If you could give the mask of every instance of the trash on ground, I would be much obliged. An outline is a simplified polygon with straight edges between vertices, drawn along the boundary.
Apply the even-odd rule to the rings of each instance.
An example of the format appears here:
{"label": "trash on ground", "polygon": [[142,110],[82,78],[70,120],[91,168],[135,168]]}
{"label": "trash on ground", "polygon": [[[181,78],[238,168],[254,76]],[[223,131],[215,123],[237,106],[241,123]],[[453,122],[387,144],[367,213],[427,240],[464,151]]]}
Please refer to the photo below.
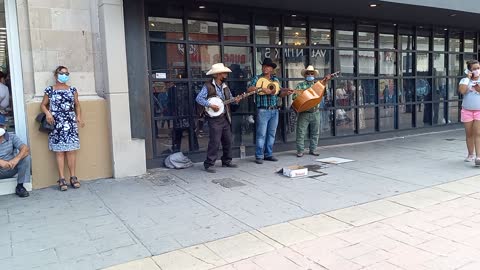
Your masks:
{"label": "trash on ground", "polygon": [[308,168],[298,165],[292,165],[294,166],[285,167],[282,169],[283,175],[291,178],[303,176],[308,176]]}
{"label": "trash on ground", "polygon": [[348,159],[337,157],[330,157],[328,158],[316,159],[316,161],[329,164],[341,164],[351,162],[355,161],[354,160]]}
{"label": "trash on ground", "polygon": [[164,160],[164,163],[167,168],[176,169],[182,169],[191,167],[194,165],[192,161],[181,152],[177,152],[170,155]]}

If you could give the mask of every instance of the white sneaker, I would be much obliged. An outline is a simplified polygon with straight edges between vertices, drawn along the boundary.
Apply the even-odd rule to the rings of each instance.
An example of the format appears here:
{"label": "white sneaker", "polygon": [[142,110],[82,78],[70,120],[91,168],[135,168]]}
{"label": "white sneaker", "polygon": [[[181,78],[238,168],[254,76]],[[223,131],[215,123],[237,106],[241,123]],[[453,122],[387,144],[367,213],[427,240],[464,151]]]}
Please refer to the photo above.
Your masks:
{"label": "white sneaker", "polygon": [[467,162],[471,162],[475,161],[475,159],[474,155],[468,155],[465,159],[464,161]]}

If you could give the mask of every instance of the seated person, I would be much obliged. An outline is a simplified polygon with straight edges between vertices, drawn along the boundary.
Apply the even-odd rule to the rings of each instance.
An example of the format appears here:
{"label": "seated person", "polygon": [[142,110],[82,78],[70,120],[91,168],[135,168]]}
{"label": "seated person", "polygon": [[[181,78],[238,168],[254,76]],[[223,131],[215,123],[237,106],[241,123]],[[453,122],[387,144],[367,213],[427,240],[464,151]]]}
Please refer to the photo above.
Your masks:
{"label": "seated person", "polygon": [[17,174],[17,179],[16,194],[20,197],[27,197],[30,195],[22,184],[30,182],[30,174],[31,164],[28,146],[22,142],[20,138],[14,134],[6,131],[6,117],[0,114],[0,179],[10,178]]}

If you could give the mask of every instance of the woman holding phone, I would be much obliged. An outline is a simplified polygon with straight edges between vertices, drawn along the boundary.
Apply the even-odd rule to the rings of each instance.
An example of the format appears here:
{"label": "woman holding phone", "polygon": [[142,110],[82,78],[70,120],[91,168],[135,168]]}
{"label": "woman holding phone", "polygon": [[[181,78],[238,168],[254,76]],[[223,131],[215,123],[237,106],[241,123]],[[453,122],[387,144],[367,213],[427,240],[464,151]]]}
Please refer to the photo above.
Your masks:
{"label": "woman holding phone", "polygon": [[[464,125],[466,134],[466,141],[468,154],[465,160],[467,162],[475,161],[475,166],[480,166],[480,64],[478,60],[469,60],[467,63],[467,70],[465,70],[467,77],[462,79],[459,84],[459,91],[463,96],[461,115],[461,121]],[[474,154],[475,150],[476,157]]]}

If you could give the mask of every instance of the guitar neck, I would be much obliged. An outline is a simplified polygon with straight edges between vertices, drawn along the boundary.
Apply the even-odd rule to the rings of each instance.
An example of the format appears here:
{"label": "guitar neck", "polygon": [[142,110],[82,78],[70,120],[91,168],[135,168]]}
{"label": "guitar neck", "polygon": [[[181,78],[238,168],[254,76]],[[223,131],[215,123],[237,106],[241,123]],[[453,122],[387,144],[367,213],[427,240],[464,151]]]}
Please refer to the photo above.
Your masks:
{"label": "guitar neck", "polygon": [[[240,96],[242,99],[254,94],[255,94],[255,91],[247,93],[244,93],[240,95],[237,96]],[[236,101],[235,100],[236,97],[235,97],[233,98],[232,98],[228,100],[224,101],[224,105],[227,105]]]}

